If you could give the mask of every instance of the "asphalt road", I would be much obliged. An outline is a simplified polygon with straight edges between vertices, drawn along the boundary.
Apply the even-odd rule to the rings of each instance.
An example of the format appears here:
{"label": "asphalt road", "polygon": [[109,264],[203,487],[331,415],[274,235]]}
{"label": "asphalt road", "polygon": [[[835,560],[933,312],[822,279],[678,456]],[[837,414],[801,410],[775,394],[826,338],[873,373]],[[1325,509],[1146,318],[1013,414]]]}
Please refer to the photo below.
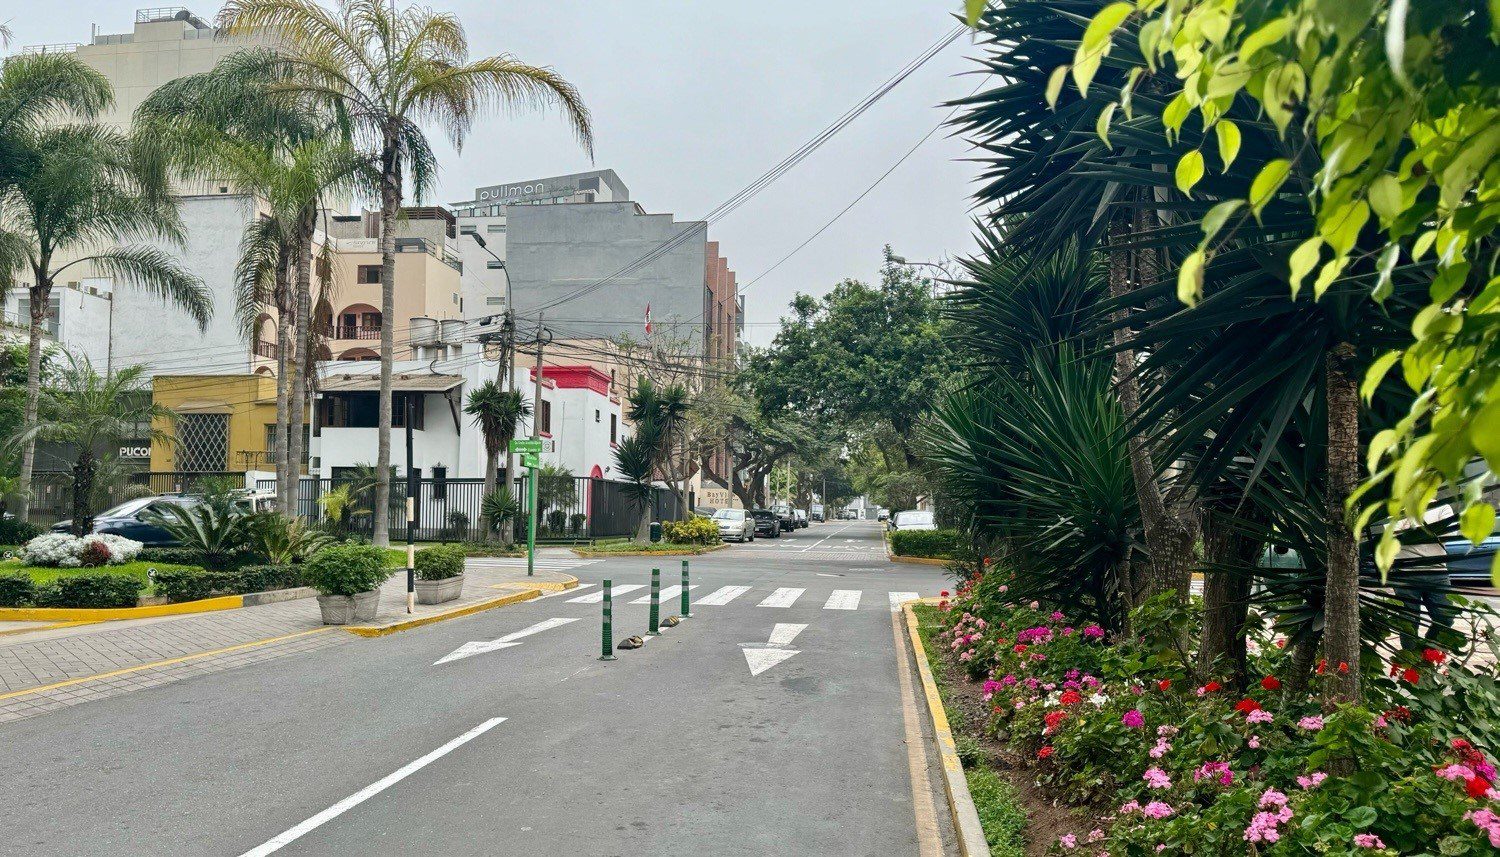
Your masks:
{"label": "asphalt road", "polygon": [[[0,854],[279,855],[441,854],[446,855],[902,855],[918,853],[889,593],[933,595],[948,585],[940,568],[886,562],[875,523],[829,522],[776,541],[764,540],[693,559],[693,602],[693,618],[612,662],[598,661],[601,605],[589,597],[607,576],[620,588],[648,583],[651,559],[608,560],[575,568],[581,589],[398,634],[138,691],[0,726],[0,799],[7,821]],[[643,588],[615,596],[616,639],[646,630]],[[514,642],[459,658],[436,664],[469,642]],[[678,582],[679,559],[663,558],[663,588]]]}

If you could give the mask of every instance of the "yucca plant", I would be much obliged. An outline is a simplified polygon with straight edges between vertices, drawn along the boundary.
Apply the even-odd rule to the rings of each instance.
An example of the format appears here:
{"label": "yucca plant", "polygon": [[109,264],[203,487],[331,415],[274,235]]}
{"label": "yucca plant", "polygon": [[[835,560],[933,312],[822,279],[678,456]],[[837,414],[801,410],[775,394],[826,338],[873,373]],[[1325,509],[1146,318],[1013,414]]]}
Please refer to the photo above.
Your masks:
{"label": "yucca plant", "polygon": [[264,512],[251,517],[249,527],[252,544],[264,555],[269,563],[275,565],[284,565],[300,562],[335,541],[332,536],[311,526],[304,519],[287,516],[276,512]]}
{"label": "yucca plant", "polygon": [[147,518],[149,522],[163,529],[182,547],[202,554],[205,566],[216,569],[222,569],[232,564],[236,555],[243,553],[251,544],[255,517],[214,503],[199,502],[191,505],[164,503]]}
{"label": "yucca plant", "polygon": [[490,531],[503,533],[507,523],[515,518],[520,511],[519,506],[509,490],[502,486],[484,495],[481,504],[481,516]]}

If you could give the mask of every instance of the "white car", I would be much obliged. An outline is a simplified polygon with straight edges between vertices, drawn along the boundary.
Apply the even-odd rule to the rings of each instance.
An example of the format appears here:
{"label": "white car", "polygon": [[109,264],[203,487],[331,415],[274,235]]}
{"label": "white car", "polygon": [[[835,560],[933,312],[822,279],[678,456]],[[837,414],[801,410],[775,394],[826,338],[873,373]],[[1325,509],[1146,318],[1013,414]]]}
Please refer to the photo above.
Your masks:
{"label": "white car", "polygon": [[935,523],[934,513],[930,511],[913,510],[901,512],[896,514],[891,526],[892,530],[925,530],[929,531],[938,529]]}
{"label": "white car", "polygon": [[725,541],[749,542],[755,539],[755,521],[744,509],[723,508],[715,511],[712,517],[718,527],[720,538]]}

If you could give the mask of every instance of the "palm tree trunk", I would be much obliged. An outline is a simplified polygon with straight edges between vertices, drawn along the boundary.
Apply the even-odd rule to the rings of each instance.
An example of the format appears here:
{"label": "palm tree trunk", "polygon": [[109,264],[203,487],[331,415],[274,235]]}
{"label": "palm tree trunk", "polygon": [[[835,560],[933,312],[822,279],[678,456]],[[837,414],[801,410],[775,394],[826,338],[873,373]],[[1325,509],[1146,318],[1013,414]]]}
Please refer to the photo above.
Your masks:
{"label": "palm tree trunk", "polygon": [[1228,665],[1228,677],[1235,688],[1244,688],[1248,677],[1248,656],[1244,628],[1247,620],[1251,581],[1248,570],[1260,547],[1257,542],[1232,531],[1214,519],[1214,511],[1210,508],[1203,530],[1205,561],[1204,579],[1204,623],[1200,648],[1200,671],[1212,678],[1215,664],[1221,662]]}
{"label": "palm tree trunk", "polygon": [[383,548],[389,545],[391,433],[392,425],[392,376],[394,353],[394,290],[395,268],[394,227],[401,202],[400,183],[401,178],[394,131],[388,133],[383,152],[379,246],[381,255],[382,328],[381,332],[378,440],[372,543]]}
{"label": "palm tree trunk", "polygon": [[93,525],[93,516],[90,502],[95,472],[95,466],[92,449],[82,445],[73,466],[72,531],[74,535],[81,536],[91,533]]}
{"label": "palm tree trunk", "polygon": [[635,543],[641,545],[646,545],[650,543],[650,529],[652,505],[652,501],[648,499],[641,503],[642,507],[636,533]]}
{"label": "palm tree trunk", "polygon": [[296,286],[295,315],[298,335],[293,348],[291,372],[288,443],[289,487],[287,503],[283,513],[294,518],[299,512],[301,467],[306,442],[304,433],[309,340],[312,327],[310,315],[311,298],[310,293],[313,217],[315,212],[305,212],[299,239]]}
{"label": "palm tree trunk", "polygon": [[[1327,483],[1326,518],[1328,551],[1325,596],[1324,656],[1329,665],[1324,693],[1325,704],[1358,703],[1361,698],[1359,675],[1360,635],[1358,544],[1346,513],[1346,501],[1360,481],[1358,422],[1359,413],[1358,390],[1353,368],[1354,348],[1349,343],[1340,343],[1324,358],[1327,393]],[[1348,664],[1347,670],[1336,669],[1338,664]]]}
{"label": "palm tree trunk", "polygon": [[[29,289],[29,328],[27,382],[22,427],[36,426],[38,416],[42,354],[42,337],[50,301],[51,281],[46,275],[47,259],[42,265],[34,267],[35,284]],[[21,467],[18,479],[16,518],[21,521],[28,520],[35,459],[35,437],[28,437],[23,446]]]}
{"label": "palm tree trunk", "polygon": [[284,511],[288,504],[288,488],[291,477],[288,462],[288,439],[287,434],[290,387],[289,367],[291,362],[290,350],[296,337],[294,322],[286,295],[288,278],[286,260],[283,255],[278,262],[276,275],[275,300],[277,307],[276,329],[277,333],[276,354],[276,430],[272,450],[276,475],[278,508]]}

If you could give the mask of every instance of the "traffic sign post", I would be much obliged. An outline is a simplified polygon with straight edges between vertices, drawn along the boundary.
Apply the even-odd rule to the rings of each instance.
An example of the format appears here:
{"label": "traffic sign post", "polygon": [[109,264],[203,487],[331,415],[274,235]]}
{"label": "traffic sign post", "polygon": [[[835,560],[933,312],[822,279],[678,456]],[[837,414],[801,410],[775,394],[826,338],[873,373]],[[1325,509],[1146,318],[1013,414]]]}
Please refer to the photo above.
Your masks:
{"label": "traffic sign post", "polygon": [[509,448],[511,453],[521,455],[520,463],[529,470],[526,478],[527,488],[528,529],[527,576],[534,576],[536,522],[538,511],[537,505],[536,476],[537,469],[540,465],[539,458],[543,445],[542,440],[532,439],[512,439]]}

